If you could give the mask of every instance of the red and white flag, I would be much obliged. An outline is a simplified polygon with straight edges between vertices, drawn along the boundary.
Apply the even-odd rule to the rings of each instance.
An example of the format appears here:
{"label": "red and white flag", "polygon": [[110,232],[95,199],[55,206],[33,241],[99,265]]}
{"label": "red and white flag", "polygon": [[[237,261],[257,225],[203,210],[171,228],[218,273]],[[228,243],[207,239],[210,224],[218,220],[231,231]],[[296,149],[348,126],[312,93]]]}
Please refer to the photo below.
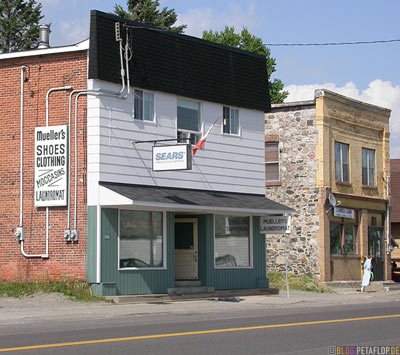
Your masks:
{"label": "red and white flag", "polygon": [[213,124],[212,124],[206,132],[206,133],[202,135],[202,136],[195,146],[193,147],[192,152],[192,156],[194,156],[199,148],[200,149],[202,150],[204,147],[206,139],[208,135],[211,131],[212,129],[215,125],[219,118],[217,117]]}

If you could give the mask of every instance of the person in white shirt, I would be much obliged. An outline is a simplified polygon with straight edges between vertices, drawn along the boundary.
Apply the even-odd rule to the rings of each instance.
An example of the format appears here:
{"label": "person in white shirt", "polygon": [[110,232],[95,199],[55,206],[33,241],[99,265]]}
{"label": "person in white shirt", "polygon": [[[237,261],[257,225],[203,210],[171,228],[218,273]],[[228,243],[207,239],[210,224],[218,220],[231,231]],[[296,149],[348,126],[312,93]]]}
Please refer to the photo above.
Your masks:
{"label": "person in white shirt", "polygon": [[366,287],[368,286],[370,282],[372,266],[372,262],[373,256],[369,255],[367,259],[365,260],[364,265],[364,272],[362,281],[361,286],[361,292],[364,292],[365,288]]}

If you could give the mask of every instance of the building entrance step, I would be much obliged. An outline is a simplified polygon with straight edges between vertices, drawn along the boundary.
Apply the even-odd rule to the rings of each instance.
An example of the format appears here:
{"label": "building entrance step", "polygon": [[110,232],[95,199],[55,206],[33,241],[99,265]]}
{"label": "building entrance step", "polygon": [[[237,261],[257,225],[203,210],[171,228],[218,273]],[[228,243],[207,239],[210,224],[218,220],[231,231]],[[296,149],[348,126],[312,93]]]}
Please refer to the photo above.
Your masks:
{"label": "building entrance step", "polygon": [[171,288],[167,289],[168,295],[182,295],[195,294],[208,293],[212,293],[216,290],[215,289],[214,287],[200,286],[187,286],[183,287],[179,287]]}
{"label": "building entrance step", "polygon": [[201,281],[199,280],[176,280],[175,283],[175,287],[196,287],[201,286]]}

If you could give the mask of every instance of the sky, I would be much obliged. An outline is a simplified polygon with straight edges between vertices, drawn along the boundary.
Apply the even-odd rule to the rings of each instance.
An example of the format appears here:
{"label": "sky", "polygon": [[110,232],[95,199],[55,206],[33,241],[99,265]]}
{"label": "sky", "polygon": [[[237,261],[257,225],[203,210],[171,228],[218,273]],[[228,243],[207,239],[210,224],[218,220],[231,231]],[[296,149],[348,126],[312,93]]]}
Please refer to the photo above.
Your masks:
{"label": "sky", "polygon": [[[400,40],[400,29],[398,17],[400,13],[400,0],[337,0],[333,1],[309,0],[204,0],[200,1],[180,0],[160,0],[161,6],[174,9],[178,15],[178,24],[187,24],[185,34],[201,37],[203,30],[221,31],[226,26],[234,26],[238,31],[245,27],[254,35],[261,38],[265,44],[343,42]],[[277,63],[276,70],[272,77],[282,79],[289,94],[286,102],[313,99],[315,89],[327,89],[358,100],[391,109],[390,130],[390,146],[391,158],[400,158],[400,41],[389,43],[331,46],[268,46]],[[106,12],[113,12],[115,3],[126,8],[127,0],[36,0],[42,4],[43,23],[51,23],[50,46],[56,46],[76,43],[88,38],[90,10],[94,9]]]}

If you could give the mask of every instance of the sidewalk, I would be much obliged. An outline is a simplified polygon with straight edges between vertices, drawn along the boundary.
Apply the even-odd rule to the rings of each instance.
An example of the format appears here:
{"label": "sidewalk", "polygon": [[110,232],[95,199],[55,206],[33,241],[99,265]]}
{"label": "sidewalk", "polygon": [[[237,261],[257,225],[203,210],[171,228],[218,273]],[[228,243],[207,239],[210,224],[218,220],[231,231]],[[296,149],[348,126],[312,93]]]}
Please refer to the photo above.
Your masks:
{"label": "sidewalk", "polygon": [[102,302],[90,303],[71,301],[65,296],[58,294],[43,294],[19,299],[8,297],[0,297],[0,317],[2,324],[19,324],[51,319],[67,320],[86,319],[96,319],[132,315],[161,314],[169,313],[173,314],[213,312],[235,310],[251,310],[282,307],[314,306],[348,304],[375,303],[400,301],[400,291],[384,292],[370,292],[362,293],[354,291],[350,293],[318,293],[298,291],[290,291],[289,301],[284,290],[277,295],[262,295],[252,296],[217,298],[188,301],[162,302],[152,302],[117,304]]}

